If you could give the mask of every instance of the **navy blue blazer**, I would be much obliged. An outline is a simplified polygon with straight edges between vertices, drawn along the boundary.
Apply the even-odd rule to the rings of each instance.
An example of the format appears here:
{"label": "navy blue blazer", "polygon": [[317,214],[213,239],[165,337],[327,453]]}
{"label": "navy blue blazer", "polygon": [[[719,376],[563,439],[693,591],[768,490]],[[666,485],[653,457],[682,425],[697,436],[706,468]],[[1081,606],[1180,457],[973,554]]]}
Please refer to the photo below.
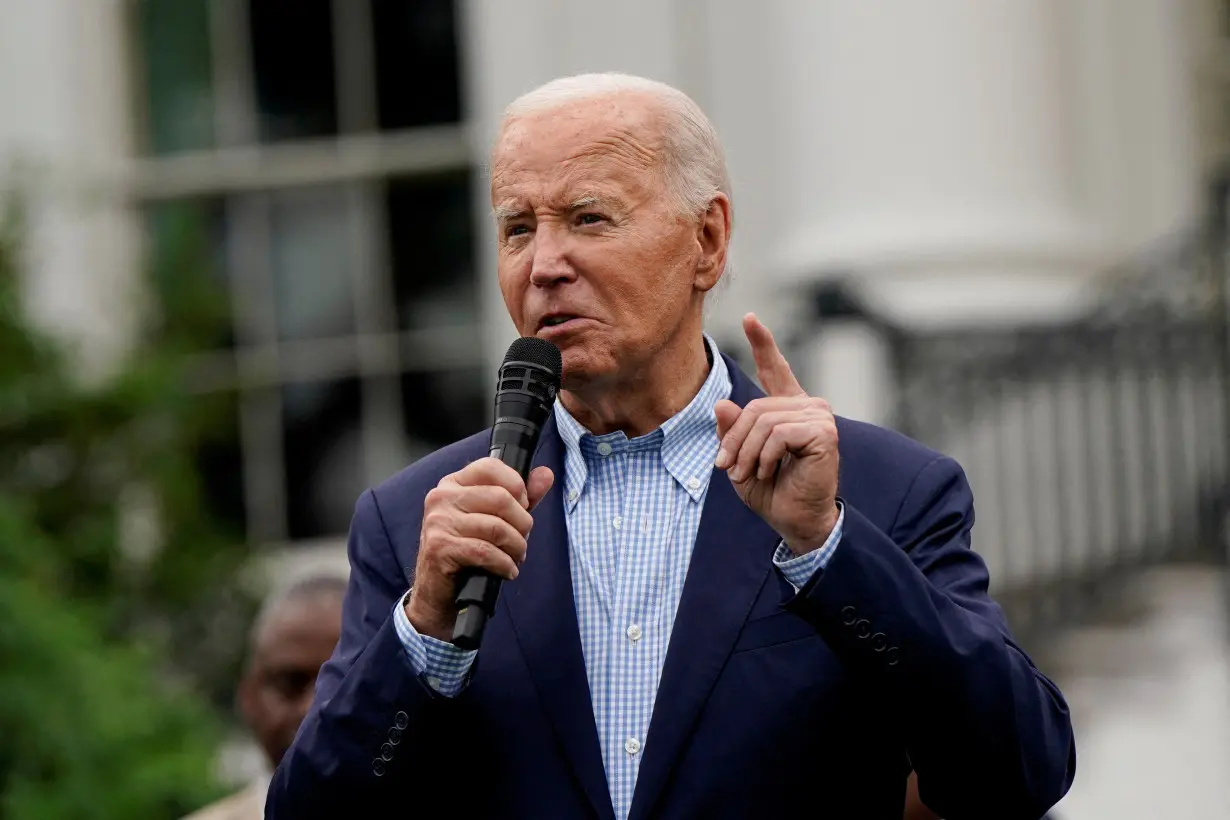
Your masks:
{"label": "navy blue blazer", "polygon": [[[973,495],[958,464],[896,433],[839,418],[844,536],[830,564],[797,594],[770,563],[780,537],[740,501],[724,471],[713,475],[648,731],[630,815],[632,819],[826,817],[901,820],[907,774],[915,769],[925,803],[946,818],[1038,818],[1065,794],[1074,776],[1075,748],[1068,708],[1061,694],[1014,642],[1000,608],[988,596],[988,570],[970,546]],[[551,422],[535,460],[554,469],[557,481],[535,511],[527,560],[516,582],[505,583],[466,690],[454,700],[441,697],[412,673],[392,623],[393,606],[411,584],[425,495],[442,477],[487,454],[488,432],[477,434],[418,461],[358,499],[348,543],[352,570],[340,643],[319,676],[314,705],[271,782],[265,817],[286,820],[341,817],[612,818],[574,609],[563,504],[563,444]],[[734,401],[741,405],[762,394],[730,359]]]}

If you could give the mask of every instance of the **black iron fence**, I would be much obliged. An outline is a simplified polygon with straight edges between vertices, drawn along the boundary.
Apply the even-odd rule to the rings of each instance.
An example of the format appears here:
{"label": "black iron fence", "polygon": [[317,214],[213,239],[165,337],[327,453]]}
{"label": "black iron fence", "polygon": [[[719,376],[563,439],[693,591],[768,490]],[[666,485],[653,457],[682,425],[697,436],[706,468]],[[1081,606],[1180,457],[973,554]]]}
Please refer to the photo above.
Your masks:
{"label": "black iron fence", "polygon": [[996,597],[1003,603],[1015,628],[1026,634],[1048,630],[1094,609],[1120,579],[1150,564],[1190,560],[1225,560],[1224,530],[1230,499],[1230,372],[1225,252],[1216,232],[1200,231],[1163,253],[1110,276],[1095,309],[1073,321],[988,328],[907,328],[866,312],[847,289],[829,284],[816,295],[815,323],[802,338],[822,344],[828,324],[865,323],[881,341],[893,402],[887,424],[960,460],[976,494],[975,546],[990,565]]}

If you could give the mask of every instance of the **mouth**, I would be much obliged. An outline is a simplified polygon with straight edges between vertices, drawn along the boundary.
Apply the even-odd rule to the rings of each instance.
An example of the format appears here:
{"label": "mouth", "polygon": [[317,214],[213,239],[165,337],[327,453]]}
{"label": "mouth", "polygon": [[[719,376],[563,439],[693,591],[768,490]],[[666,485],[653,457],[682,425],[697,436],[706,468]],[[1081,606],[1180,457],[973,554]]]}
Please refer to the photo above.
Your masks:
{"label": "mouth", "polygon": [[573,314],[559,313],[545,315],[539,320],[537,330],[539,334],[553,335],[574,329],[583,322],[584,318]]}

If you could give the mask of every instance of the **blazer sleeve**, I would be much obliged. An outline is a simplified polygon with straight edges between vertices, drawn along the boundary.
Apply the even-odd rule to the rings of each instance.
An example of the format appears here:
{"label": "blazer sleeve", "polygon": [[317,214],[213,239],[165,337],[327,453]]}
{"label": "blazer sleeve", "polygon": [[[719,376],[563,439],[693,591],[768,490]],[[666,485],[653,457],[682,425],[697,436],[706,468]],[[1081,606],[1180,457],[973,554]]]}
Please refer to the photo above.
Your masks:
{"label": "blazer sleeve", "polygon": [[789,607],[812,624],[849,669],[877,691],[898,718],[924,803],[948,820],[971,820],[988,817],[1037,820],[1069,790],[1075,772],[1075,744],[1068,707],[1058,688],[1040,672],[1013,639],[1001,609],[988,595],[989,575],[983,560],[969,547],[974,510],[971,490],[959,464],[942,455],[927,463],[915,477],[888,532],[883,531],[847,503],[842,542],[830,560],[789,603]]}
{"label": "blazer sleeve", "polygon": [[431,788],[441,756],[438,739],[446,736],[448,700],[435,692],[413,670],[393,623],[394,602],[404,594],[406,582],[388,537],[374,494],[369,489],[358,500],[349,535],[350,584],[344,601],[341,637],[332,657],[320,670],[313,704],[293,744],[276,769],[270,785],[265,812],[266,820],[306,820],[352,816],[371,816],[367,812],[395,809],[405,818],[425,809],[432,802],[422,799],[425,789]]}

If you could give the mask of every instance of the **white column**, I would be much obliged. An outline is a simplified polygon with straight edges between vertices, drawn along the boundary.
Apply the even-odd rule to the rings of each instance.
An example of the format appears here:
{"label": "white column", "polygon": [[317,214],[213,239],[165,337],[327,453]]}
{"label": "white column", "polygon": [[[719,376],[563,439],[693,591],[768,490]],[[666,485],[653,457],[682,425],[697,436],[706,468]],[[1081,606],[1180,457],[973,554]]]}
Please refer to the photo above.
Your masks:
{"label": "white column", "polygon": [[1080,45],[1074,54],[1073,89],[1082,130],[1080,174],[1088,192],[1087,201],[1099,220],[1111,253],[1117,258],[1140,253],[1152,243],[1190,224],[1201,205],[1201,163],[1196,100],[1197,71],[1210,69],[1199,62],[1208,56],[1197,51],[1205,43],[1221,49],[1217,40],[1190,28],[1194,25],[1215,23],[1206,9],[1201,19],[1196,2],[1176,3],[1171,0],[1084,0],[1064,6],[1065,27]]}
{"label": "white column", "polygon": [[808,279],[831,270],[851,269],[866,275],[872,295],[905,316],[939,321],[971,315],[1053,313],[1070,304],[1071,284],[1096,261],[1097,235],[1076,189],[1077,124],[1072,115],[1057,3],[1068,0],[931,0],[925,3],[901,3],[888,0],[786,0],[765,5],[780,44],[775,60],[777,117],[765,140],[788,162],[780,186],[788,227],[773,266],[787,279]]}
{"label": "white column", "polygon": [[85,367],[105,366],[123,352],[131,338],[133,312],[138,296],[138,236],[132,215],[96,184],[103,178],[112,177],[132,153],[129,75],[123,0],[97,0],[85,4],[71,0],[0,0],[0,109],[7,113],[0,120],[0,192],[8,196],[15,181],[27,183],[30,229],[24,251],[29,264],[28,294],[33,308],[42,321],[79,344]]}

